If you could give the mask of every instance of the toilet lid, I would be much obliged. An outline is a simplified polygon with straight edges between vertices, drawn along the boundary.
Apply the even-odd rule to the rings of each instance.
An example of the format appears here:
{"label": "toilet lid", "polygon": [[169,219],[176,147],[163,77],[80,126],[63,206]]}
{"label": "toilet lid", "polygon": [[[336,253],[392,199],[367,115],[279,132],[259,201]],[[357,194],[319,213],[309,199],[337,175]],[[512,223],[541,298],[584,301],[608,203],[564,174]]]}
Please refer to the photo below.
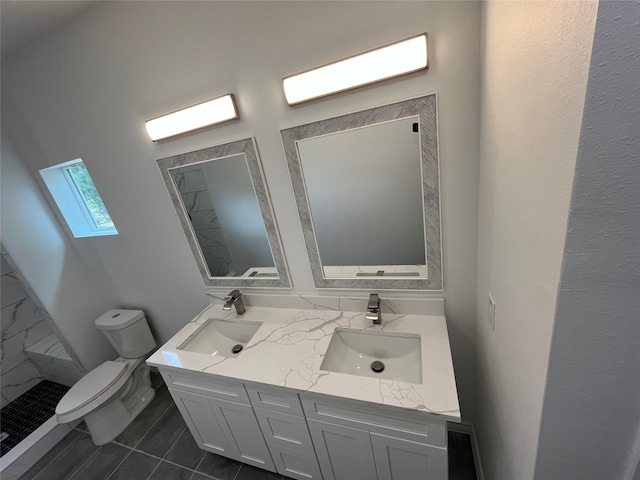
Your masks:
{"label": "toilet lid", "polygon": [[61,414],[68,413],[84,406],[99,396],[121,378],[126,370],[126,363],[109,361],[102,364],[87,374],[68,391],[58,404],[56,408],[56,413]]}

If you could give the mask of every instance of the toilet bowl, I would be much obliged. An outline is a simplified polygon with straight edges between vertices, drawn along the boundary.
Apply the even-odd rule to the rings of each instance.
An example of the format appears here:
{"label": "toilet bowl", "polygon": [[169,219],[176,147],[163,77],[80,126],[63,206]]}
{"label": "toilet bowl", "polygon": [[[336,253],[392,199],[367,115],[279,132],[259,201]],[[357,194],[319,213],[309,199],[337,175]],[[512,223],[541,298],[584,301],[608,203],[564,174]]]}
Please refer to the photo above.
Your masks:
{"label": "toilet bowl", "polygon": [[151,386],[149,368],[144,361],[146,357],[156,346],[155,342],[142,311],[118,309],[106,312],[96,320],[96,326],[104,333],[121,356],[114,361],[106,361],[86,375],[68,391],[56,406],[56,416],[59,423],[69,423],[83,418],[95,445],[102,445],[112,440],[124,430],[150,402],[155,397],[155,391]]}

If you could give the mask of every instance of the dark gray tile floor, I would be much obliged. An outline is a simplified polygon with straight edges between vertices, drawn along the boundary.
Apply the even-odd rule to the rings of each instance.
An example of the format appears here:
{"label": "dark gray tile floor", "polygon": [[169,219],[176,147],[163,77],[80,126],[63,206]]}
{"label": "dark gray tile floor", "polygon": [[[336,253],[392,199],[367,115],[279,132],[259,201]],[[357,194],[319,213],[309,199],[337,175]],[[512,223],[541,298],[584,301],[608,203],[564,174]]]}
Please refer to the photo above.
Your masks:
{"label": "dark gray tile floor", "polygon": [[[152,375],[153,383],[156,390],[155,398],[124,432],[113,441],[100,447],[94,445],[83,423],[69,434],[19,479],[21,480],[229,480],[287,480],[283,476],[252,467],[202,450],[198,448],[170,396],[159,375]],[[459,450],[452,456],[450,451],[450,480],[476,480],[470,441],[458,436],[452,439],[450,433],[450,447]]]}

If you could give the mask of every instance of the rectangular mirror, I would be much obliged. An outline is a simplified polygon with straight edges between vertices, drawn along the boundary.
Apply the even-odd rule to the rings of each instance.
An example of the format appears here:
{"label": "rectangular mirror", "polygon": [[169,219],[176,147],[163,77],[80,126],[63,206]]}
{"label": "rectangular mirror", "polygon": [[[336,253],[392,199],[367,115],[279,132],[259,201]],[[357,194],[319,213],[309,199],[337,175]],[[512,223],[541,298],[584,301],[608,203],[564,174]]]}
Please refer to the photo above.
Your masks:
{"label": "rectangular mirror", "polygon": [[253,140],[246,139],[158,160],[158,165],[205,284],[209,286],[250,287],[290,287],[290,281],[264,177]]}
{"label": "rectangular mirror", "polygon": [[322,288],[409,289],[442,290],[440,223],[436,107],[435,94],[282,130],[281,135],[316,287]]}

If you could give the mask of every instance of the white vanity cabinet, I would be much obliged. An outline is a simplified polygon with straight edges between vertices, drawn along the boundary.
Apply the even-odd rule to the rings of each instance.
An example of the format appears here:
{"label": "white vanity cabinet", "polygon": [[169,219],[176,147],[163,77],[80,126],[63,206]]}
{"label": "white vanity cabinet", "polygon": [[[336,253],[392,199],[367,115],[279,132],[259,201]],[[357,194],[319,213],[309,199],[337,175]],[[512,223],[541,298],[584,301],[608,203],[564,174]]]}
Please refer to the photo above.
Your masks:
{"label": "white vanity cabinet", "polygon": [[178,372],[173,369],[160,369],[171,393],[195,440],[200,448],[298,480],[448,480],[448,466],[446,421],[441,417],[418,411],[312,393],[296,391],[283,387],[251,383],[214,375]]}
{"label": "white vanity cabinet", "polygon": [[310,394],[300,394],[324,480],[366,480],[370,479],[387,480],[446,480],[448,476],[448,458],[446,440],[446,421],[422,412],[408,411],[386,406]]}
{"label": "white vanity cabinet", "polygon": [[281,388],[266,387],[262,385],[256,386],[247,384],[247,390],[273,459],[276,466],[277,472],[291,478],[302,480],[322,480],[322,476],[299,398],[296,392]]}
{"label": "white vanity cabinet", "polygon": [[240,382],[213,376],[204,380],[195,376],[174,374],[170,371],[160,371],[176,404],[195,440],[200,448],[273,472],[276,470],[256,417],[243,384]]}

